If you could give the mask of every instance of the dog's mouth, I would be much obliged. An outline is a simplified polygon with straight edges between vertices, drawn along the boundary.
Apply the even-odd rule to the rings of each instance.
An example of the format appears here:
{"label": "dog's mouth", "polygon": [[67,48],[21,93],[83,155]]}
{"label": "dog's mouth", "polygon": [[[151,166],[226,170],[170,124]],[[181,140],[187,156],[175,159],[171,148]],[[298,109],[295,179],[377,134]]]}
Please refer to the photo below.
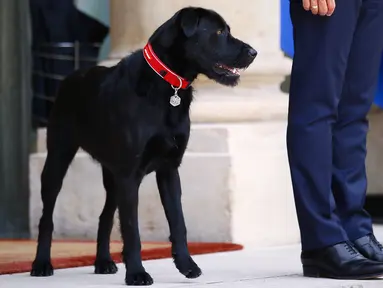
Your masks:
{"label": "dog's mouth", "polygon": [[230,67],[226,65],[218,63],[214,66],[214,68],[215,72],[219,74],[223,74],[226,76],[238,77],[241,75],[241,71],[245,69],[243,69],[234,67]]}

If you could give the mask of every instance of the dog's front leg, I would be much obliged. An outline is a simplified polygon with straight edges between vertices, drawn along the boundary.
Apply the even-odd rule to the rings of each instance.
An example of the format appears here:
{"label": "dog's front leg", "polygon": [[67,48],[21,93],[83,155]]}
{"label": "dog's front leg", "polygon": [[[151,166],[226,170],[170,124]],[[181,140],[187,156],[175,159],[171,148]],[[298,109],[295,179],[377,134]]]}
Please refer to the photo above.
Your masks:
{"label": "dog's front leg", "polygon": [[183,212],[182,210],[181,195],[182,194],[179,174],[178,169],[174,169],[164,169],[156,172],[157,183],[161,199],[169,225],[170,233],[170,240],[172,243],[172,255],[176,266],[179,271],[188,278],[198,278],[201,274],[201,270],[191,257],[187,245],[187,235]]}
{"label": "dog's front leg", "polygon": [[116,177],[116,185],[118,196],[118,206],[122,237],[124,246],[122,254],[126,269],[125,283],[128,285],[149,285],[153,284],[153,279],[145,270],[142,264],[141,253],[141,246],[138,223],[138,192],[141,180],[136,177],[132,176],[130,177]]}

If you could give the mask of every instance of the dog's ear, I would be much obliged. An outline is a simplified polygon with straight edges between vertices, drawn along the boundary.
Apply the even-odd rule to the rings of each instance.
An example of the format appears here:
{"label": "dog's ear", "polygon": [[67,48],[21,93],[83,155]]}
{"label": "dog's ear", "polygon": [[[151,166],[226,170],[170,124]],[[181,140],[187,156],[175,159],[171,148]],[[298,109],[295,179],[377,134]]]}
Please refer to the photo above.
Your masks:
{"label": "dog's ear", "polygon": [[156,30],[151,37],[150,36],[149,42],[158,42],[161,46],[166,47],[170,47],[173,43],[175,39],[177,36],[179,28],[178,29],[177,23],[180,16],[180,11],[178,11],[168,20],[159,27]]}
{"label": "dog's ear", "polygon": [[190,37],[196,32],[199,22],[199,15],[196,9],[192,8],[186,8],[181,14],[181,27],[185,36]]}
{"label": "dog's ear", "polygon": [[177,37],[181,32],[188,37],[192,36],[196,31],[198,26],[199,20],[199,15],[197,9],[189,7],[190,8],[185,8],[177,12],[167,21],[159,27],[157,29],[149,39],[150,42],[155,42],[159,43],[162,47],[170,47],[174,42]]}

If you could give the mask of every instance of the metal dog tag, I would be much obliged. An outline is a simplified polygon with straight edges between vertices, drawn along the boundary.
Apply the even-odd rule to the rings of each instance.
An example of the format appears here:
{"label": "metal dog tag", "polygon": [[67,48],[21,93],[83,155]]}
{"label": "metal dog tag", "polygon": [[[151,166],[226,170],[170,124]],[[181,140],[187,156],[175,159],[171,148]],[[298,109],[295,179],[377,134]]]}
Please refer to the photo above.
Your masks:
{"label": "metal dog tag", "polygon": [[174,95],[170,97],[170,104],[174,107],[179,106],[181,102],[181,98],[178,95],[176,91]]}
{"label": "metal dog tag", "polygon": [[178,94],[178,90],[182,87],[182,81],[177,75],[180,85],[179,83],[179,87],[177,88],[172,85],[171,86],[174,90],[174,95],[170,97],[170,104],[174,107],[179,106],[181,102],[181,99]]}

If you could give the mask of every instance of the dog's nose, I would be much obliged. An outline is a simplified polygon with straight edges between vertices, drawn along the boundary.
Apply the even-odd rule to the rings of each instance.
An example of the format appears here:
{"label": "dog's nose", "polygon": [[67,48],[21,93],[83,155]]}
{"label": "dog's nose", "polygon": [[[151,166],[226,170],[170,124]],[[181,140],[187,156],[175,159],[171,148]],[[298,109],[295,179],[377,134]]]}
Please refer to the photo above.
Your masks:
{"label": "dog's nose", "polygon": [[255,49],[251,48],[249,48],[248,53],[249,56],[253,58],[255,58],[257,55],[257,51]]}

